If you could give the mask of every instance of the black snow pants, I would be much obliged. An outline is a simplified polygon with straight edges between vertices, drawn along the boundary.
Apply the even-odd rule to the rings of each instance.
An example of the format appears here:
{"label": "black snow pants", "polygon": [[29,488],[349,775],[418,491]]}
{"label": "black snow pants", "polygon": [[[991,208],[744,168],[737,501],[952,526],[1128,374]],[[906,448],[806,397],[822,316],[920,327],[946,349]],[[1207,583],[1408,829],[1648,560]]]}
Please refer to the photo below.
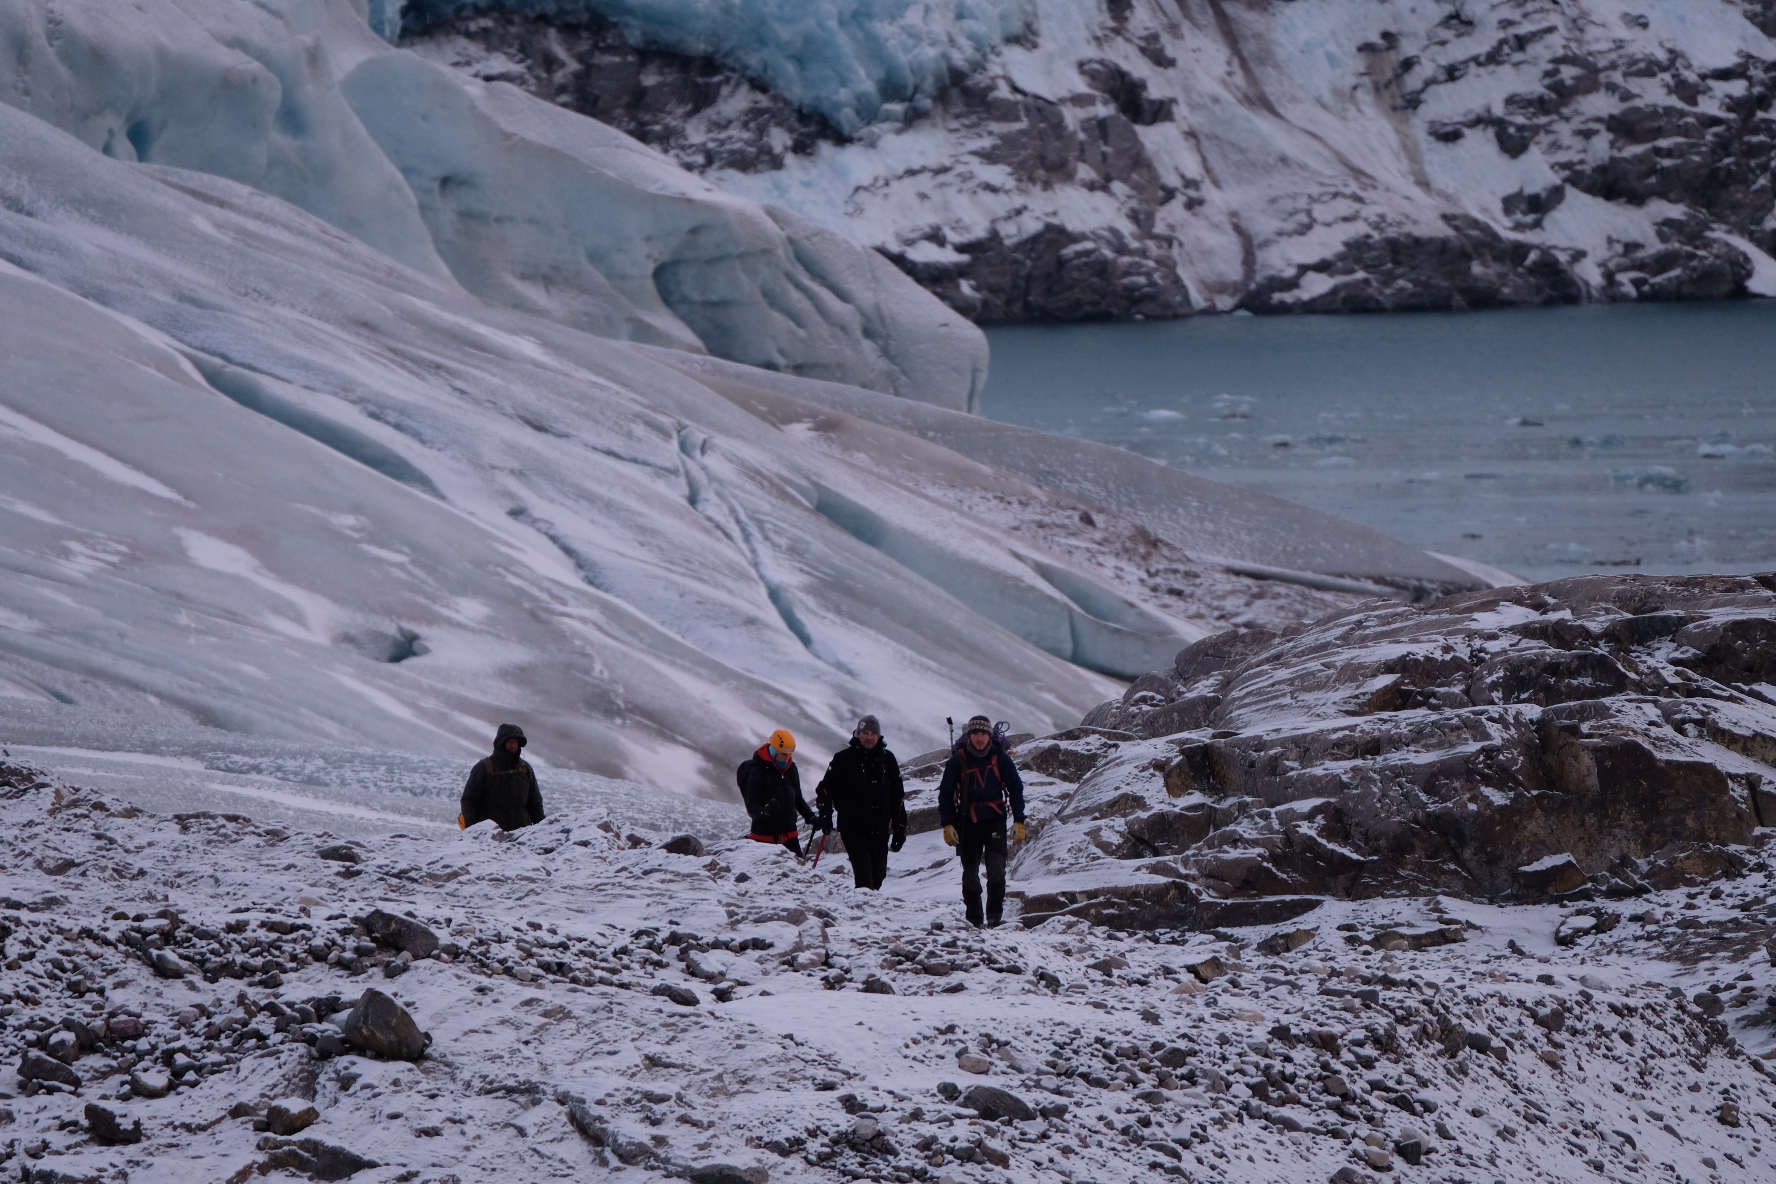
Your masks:
{"label": "black snow pants", "polygon": [[1007,855],[1007,837],[1005,821],[1001,818],[977,823],[962,821],[958,824],[958,849],[962,866],[962,894],[968,921],[977,927],[983,924],[981,888],[976,871],[984,858],[986,866],[987,894],[984,922],[997,925],[1002,919]]}
{"label": "black snow pants", "polygon": [[841,829],[840,834],[854,874],[855,887],[875,890],[880,888],[886,877],[889,834],[859,830]]}

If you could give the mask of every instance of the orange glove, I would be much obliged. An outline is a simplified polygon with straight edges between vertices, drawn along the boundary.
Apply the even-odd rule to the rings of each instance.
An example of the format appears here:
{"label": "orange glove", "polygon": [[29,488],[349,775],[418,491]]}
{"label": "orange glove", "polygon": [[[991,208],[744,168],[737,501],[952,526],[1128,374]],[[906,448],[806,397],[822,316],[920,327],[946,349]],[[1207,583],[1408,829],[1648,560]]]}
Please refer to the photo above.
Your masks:
{"label": "orange glove", "polygon": [[943,828],[944,840],[946,844],[952,847],[957,847],[959,843],[959,836],[956,827],[952,825],[948,825]]}
{"label": "orange glove", "polygon": [[1023,821],[1014,822],[1014,834],[1017,841],[1021,843],[1027,840],[1027,830],[1026,825]]}

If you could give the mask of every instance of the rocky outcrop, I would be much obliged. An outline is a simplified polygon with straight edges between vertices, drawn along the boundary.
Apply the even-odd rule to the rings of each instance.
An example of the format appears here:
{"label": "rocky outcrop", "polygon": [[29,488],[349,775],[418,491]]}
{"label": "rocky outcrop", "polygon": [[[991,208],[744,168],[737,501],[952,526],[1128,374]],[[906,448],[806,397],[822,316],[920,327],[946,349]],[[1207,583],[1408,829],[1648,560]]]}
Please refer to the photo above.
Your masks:
{"label": "rocky outcrop", "polygon": [[[1057,870],[1125,861],[1134,888],[1109,891],[1101,874],[1090,892],[1025,901],[1026,919],[1063,912],[1091,917],[1110,912],[1127,928],[1200,922],[1203,906],[1225,902],[1433,893],[1503,900],[1571,900],[1630,895],[1738,874],[1753,862],[1776,812],[1776,575],[1749,577],[1597,576],[1454,596],[1424,607],[1367,603],[1277,635],[1260,630],[1220,634],[1182,650],[1173,668],[1139,678],[1122,698],[1095,708],[1078,734],[1025,746],[1052,776],[1072,768],[1077,789],[1022,860]],[[1147,739],[1109,740],[1109,728]]]}
{"label": "rocky outcrop", "polygon": [[1401,2],[1227,5],[1218,0],[1122,0],[1099,7],[1038,0],[1030,27],[929,99],[885,109],[875,124],[844,130],[716,59],[632,47],[616,27],[595,17],[521,15],[475,5],[466,17],[410,19],[404,43],[482,77],[499,79],[614,124],[736,192],[782,204],[874,246],[952,307],[981,322],[1171,317],[1241,307],[1260,312],[1478,308],[1616,300],[1720,299],[1769,286],[1756,275],[1772,249],[1772,100],[1776,95],[1776,18],[1763,0],[1649,0],[1630,15],[1591,1],[1497,0],[1452,9]]}

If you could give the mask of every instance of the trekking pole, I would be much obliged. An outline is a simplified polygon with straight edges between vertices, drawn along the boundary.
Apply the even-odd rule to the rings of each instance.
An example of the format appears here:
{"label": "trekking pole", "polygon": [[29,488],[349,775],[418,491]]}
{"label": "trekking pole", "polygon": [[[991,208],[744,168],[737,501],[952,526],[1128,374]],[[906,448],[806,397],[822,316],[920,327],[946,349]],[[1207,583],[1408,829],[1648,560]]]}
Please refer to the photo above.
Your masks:
{"label": "trekking pole", "polygon": [[826,833],[822,833],[819,843],[816,849],[812,866],[811,871],[817,870],[819,861],[826,845],[828,836]]}
{"label": "trekking pole", "polygon": [[954,748],[954,726],[952,717],[946,717],[946,723],[949,728],[949,734],[950,746]]}

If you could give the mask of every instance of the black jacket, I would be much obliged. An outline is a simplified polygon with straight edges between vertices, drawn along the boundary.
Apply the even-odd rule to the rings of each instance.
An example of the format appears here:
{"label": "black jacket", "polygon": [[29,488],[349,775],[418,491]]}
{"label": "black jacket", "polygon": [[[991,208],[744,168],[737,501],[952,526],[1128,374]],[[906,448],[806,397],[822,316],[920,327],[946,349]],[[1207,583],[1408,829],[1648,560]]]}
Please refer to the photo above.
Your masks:
{"label": "black jacket", "polygon": [[847,748],[836,753],[816,791],[816,800],[821,811],[836,810],[838,829],[878,835],[907,829],[907,818],[904,803],[904,788],[897,760],[882,739],[871,749],[867,749],[854,737]]}
{"label": "black jacket", "polygon": [[812,824],[815,816],[801,793],[798,767],[792,761],[786,768],[779,770],[770,758],[767,746],[763,746],[741,767],[739,779],[744,803],[751,818],[753,833],[774,836],[796,831],[798,815]]}
{"label": "black jacket", "polygon": [[545,816],[537,780],[531,766],[518,755],[505,752],[502,747],[473,767],[462,793],[461,809],[466,827],[491,818],[505,831],[516,830],[542,821]]}
{"label": "black jacket", "polygon": [[1009,753],[995,740],[982,757],[974,756],[966,736],[954,748],[944,770],[938,793],[940,821],[944,826],[960,824],[1003,825],[1009,808],[1011,819],[1022,822],[1026,814],[1021,777]]}

